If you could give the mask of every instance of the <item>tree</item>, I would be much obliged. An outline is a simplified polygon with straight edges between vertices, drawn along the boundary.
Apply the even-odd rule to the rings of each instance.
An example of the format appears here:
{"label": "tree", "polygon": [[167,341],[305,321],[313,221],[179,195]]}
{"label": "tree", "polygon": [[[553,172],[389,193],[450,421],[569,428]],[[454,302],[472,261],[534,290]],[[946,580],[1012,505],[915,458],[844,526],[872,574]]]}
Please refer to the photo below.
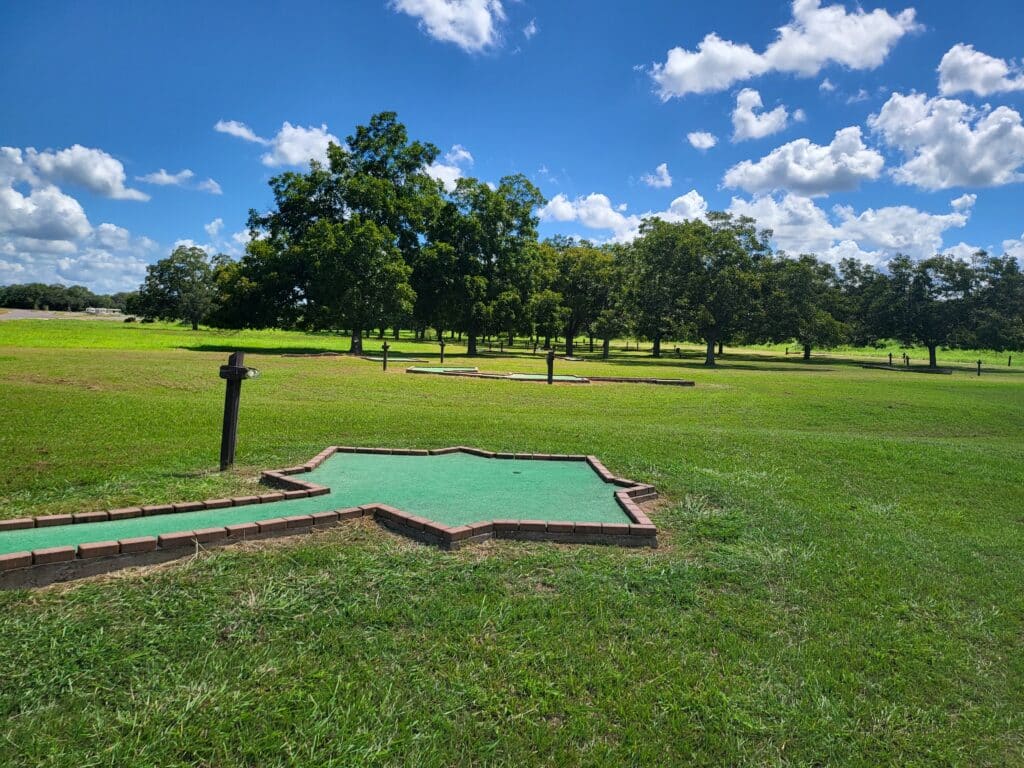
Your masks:
{"label": "tree", "polygon": [[660,357],[662,339],[680,326],[682,315],[681,300],[691,273],[697,268],[698,250],[695,240],[695,226],[701,222],[669,223],[657,218],[649,218],[641,223],[639,237],[629,249],[620,249],[625,275],[627,306],[637,333],[653,341],[653,357]]}
{"label": "tree", "polygon": [[537,335],[544,338],[543,349],[549,349],[551,345],[551,338],[557,334],[560,328],[564,327],[567,311],[563,305],[561,295],[549,289],[546,289],[537,293],[533,298],[530,309]]}
{"label": "tree", "polygon": [[1018,260],[1011,256],[994,257],[980,251],[976,256],[976,266],[979,286],[971,312],[969,344],[973,347],[999,350],[1024,350],[1024,278]]}
{"label": "tree", "polygon": [[210,315],[216,304],[216,292],[211,265],[205,252],[200,248],[192,246],[179,246],[167,257],[147,267],[147,275],[140,289],[137,304],[139,314],[150,319],[181,320],[190,322],[193,330],[197,330],[200,323]]}
{"label": "tree", "polygon": [[890,261],[888,266],[892,281],[896,334],[902,343],[920,343],[929,350],[929,367],[937,367],[936,352],[939,345],[956,345],[957,336],[963,332],[968,318],[976,275],[971,265],[950,256],[936,256],[916,263],[901,255]]}
{"label": "tree", "polygon": [[813,256],[804,254],[793,260],[784,256],[765,263],[764,309],[765,321],[763,336],[776,343],[793,339],[802,347],[804,360],[809,360],[813,347],[830,347],[840,343],[844,335],[843,324],[836,318],[841,302],[835,269],[830,265],[819,261]]}
{"label": "tree", "polygon": [[607,307],[612,288],[612,277],[614,273],[614,257],[609,253],[595,247],[585,241],[560,240],[555,243],[557,270],[553,288],[561,294],[565,315],[566,356],[572,356],[575,337],[587,328],[592,321]]}
{"label": "tree", "polygon": [[241,264],[242,275],[253,288],[252,298],[262,306],[252,314],[252,323],[263,324],[275,316],[281,324],[316,330],[352,330],[351,352],[361,353],[363,333],[412,311],[411,264],[417,261],[422,230],[437,193],[437,183],[424,170],[439,154],[434,145],[409,141],[406,130],[392,111],[373,115],[368,126],[359,126],[343,147],[332,144],[328,149],[329,167],[311,161],[308,173],[286,173],[270,180],[276,206],[267,214],[250,213],[249,229],[255,235]]}
{"label": "tree", "polygon": [[850,340],[853,344],[862,345],[875,344],[878,340],[895,336],[895,319],[893,309],[892,284],[888,276],[880,272],[873,267],[853,259],[845,259],[840,262],[839,273],[840,304],[837,310],[837,318],[843,322]]}

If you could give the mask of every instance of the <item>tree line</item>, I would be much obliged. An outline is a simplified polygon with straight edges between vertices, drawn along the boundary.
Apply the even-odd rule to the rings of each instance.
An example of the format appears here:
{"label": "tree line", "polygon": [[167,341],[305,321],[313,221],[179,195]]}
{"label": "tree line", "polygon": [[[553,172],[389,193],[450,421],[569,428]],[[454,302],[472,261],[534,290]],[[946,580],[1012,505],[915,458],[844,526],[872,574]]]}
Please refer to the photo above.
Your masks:
{"label": "tree line", "polygon": [[606,356],[611,338],[630,336],[650,341],[657,358],[667,340],[700,340],[710,366],[725,343],[795,342],[808,358],[813,349],[891,339],[927,347],[932,366],[939,347],[1019,349],[1024,345],[1024,278],[1015,258],[978,253],[969,261],[941,255],[919,261],[897,255],[882,270],[850,259],[835,267],[809,254],[792,256],[770,249],[771,231],[758,229],[753,219],[712,211],[705,219],[673,222],[650,217],[631,244],[598,244],[562,237],[539,240],[537,212],[546,200],[523,174],[505,176],[496,185],[462,177],[448,190],[426,171],[440,154],[434,144],[412,140],[393,112],[376,114],[341,145],[331,144],[326,163],[312,162],[308,171],[284,173],[269,180],[274,202],[267,212],[251,211],[248,223],[251,239],[239,261],[184,246],[153,266],[129,309],[148,317],[184,319],[229,328],[283,328],[351,333],[351,352],[360,352],[366,334],[408,328],[418,336],[456,334],[465,338],[469,355],[477,355],[481,340],[529,338],[546,348],[560,336],[570,356],[579,337],[599,340]]}
{"label": "tree line", "polygon": [[35,283],[0,286],[0,307],[20,309],[28,309],[81,312],[90,307],[105,308],[115,308],[124,311],[134,295],[134,292],[124,292],[107,295],[94,293],[86,287],[79,285],[71,285]]}

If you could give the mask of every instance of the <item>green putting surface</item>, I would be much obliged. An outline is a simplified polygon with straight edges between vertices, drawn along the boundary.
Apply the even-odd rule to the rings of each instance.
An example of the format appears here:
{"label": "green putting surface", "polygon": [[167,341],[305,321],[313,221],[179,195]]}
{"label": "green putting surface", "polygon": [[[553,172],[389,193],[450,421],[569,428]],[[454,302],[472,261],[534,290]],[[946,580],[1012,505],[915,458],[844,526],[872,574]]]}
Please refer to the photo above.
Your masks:
{"label": "green putting surface", "polygon": [[[427,362],[428,360],[424,358],[410,357],[396,356],[388,355],[388,362],[400,363],[423,362]],[[364,356],[362,359],[375,362],[383,362],[383,356]]]}
{"label": "green putting surface", "polygon": [[436,366],[432,367],[428,366],[415,366],[407,369],[408,372],[421,373],[435,373],[458,372],[478,372],[477,367],[444,367]]}
{"label": "green putting surface", "polygon": [[184,531],[339,509],[377,502],[451,526],[495,519],[524,519],[624,523],[631,522],[614,498],[616,487],[601,480],[585,461],[564,461],[492,459],[460,453],[431,456],[341,453],[329,457],[318,469],[299,477],[332,488],[329,494],[311,498],[184,513],[176,513],[105,522],[62,525],[0,532],[0,554]]}
{"label": "green putting surface", "polygon": [[[526,381],[547,381],[547,374],[532,374],[512,373],[507,376],[508,379]],[[587,378],[573,375],[553,375],[552,380],[564,382],[588,382]]]}

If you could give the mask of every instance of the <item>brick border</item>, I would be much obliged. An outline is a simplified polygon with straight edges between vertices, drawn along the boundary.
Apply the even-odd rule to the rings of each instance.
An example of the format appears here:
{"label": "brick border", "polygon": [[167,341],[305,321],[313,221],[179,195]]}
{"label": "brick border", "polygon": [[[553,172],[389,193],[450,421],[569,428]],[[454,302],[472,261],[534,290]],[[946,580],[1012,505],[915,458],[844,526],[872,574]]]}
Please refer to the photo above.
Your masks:
{"label": "brick border", "polygon": [[[585,461],[603,481],[620,487],[613,496],[629,519],[629,524],[548,520],[492,520],[451,527],[378,502],[349,508],[287,517],[273,517],[246,523],[114,540],[0,555],[0,577],[34,567],[65,565],[164,551],[193,549],[203,544],[225,544],[253,538],[293,534],[328,527],[356,518],[370,517],[384,527],[411,538],[452,550],[493,538],[642,547],[657,547],[657,529],[638,504],[658,498],[655,487],[615,476],[593,455],[499,453],[466,446],[455,446],[430,450],[330,446],[304,464],[261,473],[261,482],[279,490],[265,494],[123,508],[86,513],[43,516],[0,521],[0,531],[68,524],[84,524],[129,518],[282,501],[330,494],[330,488],[294,477],[314,470],[335,453],[355,453],[421,456],[460,453],[498,460]],[[88,573],[75,573],[73,568],[62,575],[67,579]]]}

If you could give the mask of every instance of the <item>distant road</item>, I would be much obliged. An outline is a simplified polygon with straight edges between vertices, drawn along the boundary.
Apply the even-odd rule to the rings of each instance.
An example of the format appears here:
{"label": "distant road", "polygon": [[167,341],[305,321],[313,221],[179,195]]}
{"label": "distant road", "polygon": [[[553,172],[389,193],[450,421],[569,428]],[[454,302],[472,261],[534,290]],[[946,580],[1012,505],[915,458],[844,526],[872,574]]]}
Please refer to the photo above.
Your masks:
{"label": "distant road", "polygon": [[2,309],[0,313],[0,321],[27,319],[45,320],[54,319],[93,320],[122,321],[126,315],[94,315],[83,312],[74,312],[52,311],[20,309]]}

